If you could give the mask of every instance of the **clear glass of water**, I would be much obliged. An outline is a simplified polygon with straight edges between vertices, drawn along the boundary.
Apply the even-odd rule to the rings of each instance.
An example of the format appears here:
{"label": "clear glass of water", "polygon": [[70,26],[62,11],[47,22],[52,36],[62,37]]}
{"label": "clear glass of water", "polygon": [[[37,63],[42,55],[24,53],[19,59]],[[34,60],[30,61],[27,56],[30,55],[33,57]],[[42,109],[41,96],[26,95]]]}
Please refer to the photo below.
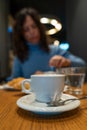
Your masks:
{"label": "clear glass of water", "polygon": [[67,92],[70,94],[79,95],[83,94],[83,91],[82,90],[85,78],[86,68],[84,67],[68,67],[66,68],[61,68],[56,70],[56,73],[61,73],[66,75],[65,85],[67,85]]}
{"label": "clear glass of water", "polygon": [[85,73],[70,73],[72,74],[68,74],[67,77],[68,93],[69,92],[71,94],[79,95],[83,94],[83,93],[82,89],[85,77]]}

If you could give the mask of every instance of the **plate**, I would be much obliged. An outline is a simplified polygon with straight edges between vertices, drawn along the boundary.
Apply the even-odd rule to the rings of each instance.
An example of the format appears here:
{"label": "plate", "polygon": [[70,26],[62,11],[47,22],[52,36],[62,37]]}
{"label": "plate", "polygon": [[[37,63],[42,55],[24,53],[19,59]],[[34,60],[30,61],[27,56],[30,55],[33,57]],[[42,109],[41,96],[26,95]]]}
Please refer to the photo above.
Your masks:
{"label": "plate", "polygon": [[20,90],[13,87],[6,84],[5,83],[2,87],[2,89],[9,90]]}
{"label": "plate", "polygon": [[3,89],[3,85],[0,85],[0,89]]}
{"label": "plate", "polygon": [[[18,107],[28,111],[30,111],[37,114],[44,114],[48,115],[49,113],[49,115],[60,114],[60,113],[72,110],[78,107],[79,107],[80,103],[80,101],[78,100],[74,100],[76,101],[69,102],[66,104],[62,106],[52,107],[47,107],[49,106],[45,103],[43,103],[36,101],[36,98],[34,93],[31,93],[31,94],[24,96],[18,99],[16,103],[17,103]],[[61,99],[63,100],[71,98],[75,98],[77,97],[67,94],[62,94]]]}

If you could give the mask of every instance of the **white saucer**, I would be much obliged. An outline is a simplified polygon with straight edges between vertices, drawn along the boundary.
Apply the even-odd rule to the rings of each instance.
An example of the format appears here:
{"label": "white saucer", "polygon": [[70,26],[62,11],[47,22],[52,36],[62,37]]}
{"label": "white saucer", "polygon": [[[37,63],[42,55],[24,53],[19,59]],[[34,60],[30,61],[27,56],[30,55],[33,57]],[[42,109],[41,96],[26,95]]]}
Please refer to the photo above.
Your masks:
{"label": "white saucer", "polygon": [[[75,109],[76,108],[80,105],[80,101],[78,100],[70,102],[65,105],[56,107],[47,107],[49,106],[45,103],[42,103],[35,100],[35,95],[36,94],[32,93],[29,95],[24,96],[17,100],[17,103],[18,107],[19,107],[25,110],[33,112],[37,114],[51,114],[52,115],[56,114],[60,114],[60,113]],[[76,98],[76,97],[66,94],[62,94],[61,100],[62,99],[63,100],[71,98]]]}

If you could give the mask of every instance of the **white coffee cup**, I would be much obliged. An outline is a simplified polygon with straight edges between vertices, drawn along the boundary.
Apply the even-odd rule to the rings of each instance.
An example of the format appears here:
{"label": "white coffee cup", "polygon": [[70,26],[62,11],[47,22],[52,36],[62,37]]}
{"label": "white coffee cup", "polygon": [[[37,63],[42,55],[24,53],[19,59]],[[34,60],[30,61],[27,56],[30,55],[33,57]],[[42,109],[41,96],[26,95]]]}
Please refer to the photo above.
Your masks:
{"label": "white coffee cup", "polygon": [[[41,74],[43,75],[31,75],[31,79],[26,79],[22,81],[22,91],[26,93],[30,93],[31,91],[35,93],[36,97],[36,101],[37,100],[41,102],[50,102],[54,97],[57,92],[57,98],[61,98],[60,97],[63,91],[64,87],[64,85],[65,75],[61,74],[48,74],[50,75],[46,74]],[[30,88],[28,91],[25,87],[25,84],[26,82],[30,84]]]}

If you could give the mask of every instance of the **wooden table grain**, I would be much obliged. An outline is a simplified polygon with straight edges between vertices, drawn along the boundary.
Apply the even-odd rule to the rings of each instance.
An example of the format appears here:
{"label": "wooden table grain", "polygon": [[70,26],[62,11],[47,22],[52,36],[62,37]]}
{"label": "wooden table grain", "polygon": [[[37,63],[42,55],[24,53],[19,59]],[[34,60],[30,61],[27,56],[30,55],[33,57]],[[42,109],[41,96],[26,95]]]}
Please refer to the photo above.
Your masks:
{"label": "wooden table grain", "polygon": [[[76,109],[53,116],[47,116],[39,115],[32,113],[28,111],[26,111],[20,108],[16,105],[16,101],[21,97],[25,95],[19,91],[12,91],[0,90],[0,130],[87,130],[87,100],[85,100],[81,101],[81,106]],[[87,84],[84,84],[83,88],[84,94],[85,95],[87,95]]]}

